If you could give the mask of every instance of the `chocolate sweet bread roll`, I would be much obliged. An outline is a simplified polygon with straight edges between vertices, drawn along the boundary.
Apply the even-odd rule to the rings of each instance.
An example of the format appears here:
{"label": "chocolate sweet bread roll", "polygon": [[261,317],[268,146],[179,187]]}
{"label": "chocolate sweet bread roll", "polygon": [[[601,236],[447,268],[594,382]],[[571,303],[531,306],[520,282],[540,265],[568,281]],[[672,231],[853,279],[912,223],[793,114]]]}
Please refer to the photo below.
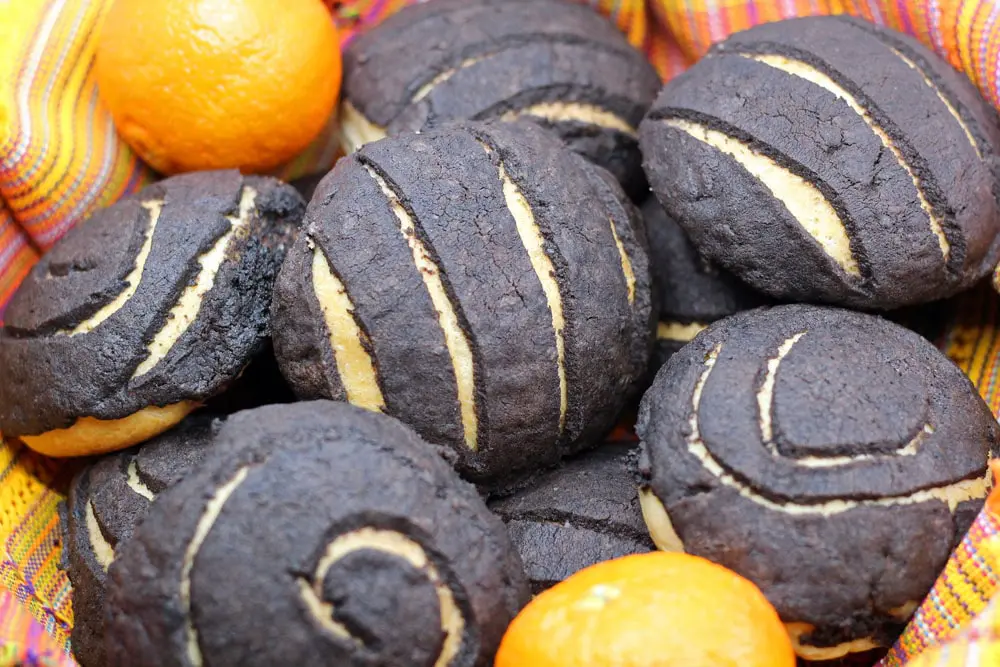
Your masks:
{"label": "chocolate sweet bread roll", "polygon": [[644,374],[653,337],[648,265],[639,215],[610,175],[567,149],[536,124],[518,123],[470,124],[380,140],[341,161],[318,187],[306,213],[304,231],[287,257],[274,292],[274,339],[277,358],[289,383],[302,398],[334,398],[395,416],[433,443],[451,448],[459,471],[478,482],[494,481],[546,464],[596,442],[613,424],[629,387]]}
{"label": "chocolate sweet bread roll", "polygon": [[832,303],[863,309],[887,309],[939,299],[965,289],[990,272],[1000,258],[1000,214],[998,177],[1000,137],[996,114],[966,78],[912,38],[849,17],[815,17],[767,24],[736,34],[713,48],[709,55],[666,86],[641,126],[640,135],[648,179],[658,198],[705,255],[762,292],[781,300]]}
{"label": "chocolate sweet bread roll", "polygon": [[241,176],[236,170],[187,174],[161,181],[100,211],[71,231],[36,265],[10,303],[0,335],[0,430],[51,456],[82,456],[126,448],[167,430],[209,398],[226,389],[264,345],[268,336],[270,303],[275,277],[305,208],[295,189],[271,178]]}
{"label": "chocolate sweet bread roll", "polygon": [[345,50],[343,100],[340,113],[344,149],[348,152],[388,134],[429,129],[448,121],[529,118],[550,127],[573,148],[614,174],[632,195],[645,191],[636,128],[662,85],[654,69],[615,26],[591,8],[563,0],[432,0],[406,7],[370,31],[357,37]]}
{"label": "chocolate sweet bread roll", "polygon": [[649,371],[654,372],[673,354],[713,322],[735,313],[765,304],[769,299],[702,256],[692,244],[683,230],[666,212],[655,197],[649,197],[641,208],[649,244],[650,268],[655,288],[654,295],[658,305],[658,319],[654,360]]}
{"label": "chocolate sweet bread roll", "polygon": [[503,519],[520,555],[534,592],[541,592],[582,569],[603,561],[655,549],[644,526],[637,490],[637,448],[619,444],[608,444],[569,460],[559,467],[541,474],[525,487],[508,496],[491,501],[490,509]]}
{"label": "chocolate sweet bread roll", "polygon": [[820,660],[890,646],[941,571],[951,551],[967,530],[991,488],[987,459],[998,452],[1000,427],[972,384],[954,364],[918,334],[875,316],[832,308],[792,305],[746,311],[716,323],[670,359],[643,400],[636,428],[644,444],[646,485],[640,492],[644,514],[653,539],[661,549],[687,551],[727,566],[757,584],[785,621],[801,658]]}
{"label": "chocolate sweet bread roll", "polygon": [[131,536],[136,525],[142,520],[156,496],[194,470],[204,455],[216,427],[214,416],[200,414],[189,417],[179,425],[139,447],[106,456],[76,475],[70,490],[65,543],[69,577],[73,587],[74,621],[71,643],[76,661],[84,667],[104,667],[106,659],[104,645],[104,604],[108,569],[118,550]]}
{"label": "chocolate sweet bread roll", "polygon": [[461,480],[427,443],[394,419],[343,403],[318,401],[244,411],[228,418],[198,471],[162,494],[111,566],[107,608],[108,665],[136,667],[171,664],[267,666],[278,665],[411,667],[419,666],[487,667],[508,624],[530,595],[517,553],[499,519],[491,515],[473,486]]}

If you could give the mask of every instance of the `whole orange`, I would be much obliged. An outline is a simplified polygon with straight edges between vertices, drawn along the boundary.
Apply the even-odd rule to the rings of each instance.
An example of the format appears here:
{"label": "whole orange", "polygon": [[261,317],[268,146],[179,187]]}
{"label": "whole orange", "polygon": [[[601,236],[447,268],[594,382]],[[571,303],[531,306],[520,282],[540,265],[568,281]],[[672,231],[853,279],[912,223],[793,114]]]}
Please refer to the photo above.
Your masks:
{"label": "whole orange", "polygon": [[268,171],[293,157],[313,140],[329,120],[338,98],[342,73],[338,34],[329,11],[321,0],[116,0],[106,16],[97,47],[95,71],[100,96],[109,109],[120,134],[150,166],[164,174],[207,169],[238,168],[246,172]]}
{"label": "whole orange", "polygon": [[656,552],[629,556],[588,567],[536,597],[514,620],[503,638],[494,667],[739,667],[795,667],[796,661],[791,642],[776,612],[755,585],[731,571],[701,558],[681,553]]}

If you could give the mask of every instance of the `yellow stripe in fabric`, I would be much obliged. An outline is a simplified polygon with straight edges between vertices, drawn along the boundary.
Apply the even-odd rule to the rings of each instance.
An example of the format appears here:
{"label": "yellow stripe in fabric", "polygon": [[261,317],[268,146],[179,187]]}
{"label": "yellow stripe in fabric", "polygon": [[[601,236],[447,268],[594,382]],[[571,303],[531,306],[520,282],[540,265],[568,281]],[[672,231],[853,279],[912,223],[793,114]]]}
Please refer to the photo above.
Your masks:
{"label": "yellow stripe in fabric", "polygon": [[[41,189],[47,189],[45,178],[53,173],[62,176],[62,170],[57,168],[59,155],[70,157],[78,142],[72,141],[62,144],[67,138],[61,134],[67,122],[73,115],[64,111],[72,109],[88,68],[79,67],[62,69],[59,64],[77,62],[86,55],[78,52],[87,45],[86,35],[91,32],[87,27],[94,13],[93,8],[89,7],[79,12],[60,11],[49,15],[52,20],[49,36],[50,52],[45,61],[39,63],[31,78],[21,79],[15,91],[19,99],[19,111],[23,113],[26,107],[29,116],[24,122],[43,147],[66,144],[67,150],[61,152],[44,150],[26,154],[27,160],[19,166],[19,177],[29,179]],[[3,195],[20,209],[19,197],[26,194],[24,187],[19,190],[7,188]],[[46,122],[29,123],[33,119]],[[89,58],[93,57],[92,49]]]}
{"label": "yellow stripe in fabric", "polygon": [[[78,67],[67,70],[64,75],[53,73],[51,82],[47,82],[52,88],[47,102],[40,96],[38,104],[46,104],[56,121],[52,127],[43,126],[47,131],[43,138],[47,145],[66,146],[67,150],[45,152],[31,184],[40,192],[48,192],[56,189],[77,158],[86,161],[94,159],[79,139],[80,133],[76,122],[80,109],[86,109],[90,97],[83,94],[84,86],[90,72],[89,68]],[[67,62],[92,60],[96,51],[98,8],[102,5],[88,5],[85,11],[77,13],[72,22],[65,22],[59,38],[65,46],[73,45],[73,49],[65,48],[63,59]],[[68,20],[69,16],[63,13],[61,19]]]}
{"label": "yellow stripe in fabric", "polygon": [[38,258],[38,254],[22,235],[12,235],[6,239],[0,239],[0,251],[8,258],[0,264],[0,325],[3,320],[2,314],[4,306],[13,295],[19,284],[28,273]]}
{"label": "yellow stripe in fabric", "polygon": [[313,244],[312,280],[313,289],[323,313],[340,380],[344,388],[348,402],[371,411],[384,411],[385,405],[373,359],[364,345],[364,334],[355,319],[354,308],[345,286],[333,272],[321,249]]}
{"label": "yellow stripe in fabric", "polygon": [[956,29],[954,33],[957,39],[956,48],[961,70],[965,72],[976,85],[980,85],[981,81],[974,54],[976,50],[974,41],[975,37],[973,28],[979,23],[978,14],[980,7],[985,3],[979,2],[968,2],[962,3],[958,0],[954,0],[958,13],[956,28],[962,28],[963,30]]}
{"label": "yellow stripe in fabric", "polygon": [[[28,43],[34,35],[34,27],[38,25],[46,7],[49,3],[45,0],[9,0],[0,4],[0,89],[11,83],[22,61],[22,57]],[[0,97],[0,102],[7,101]]]}
{"label": "yellow stripe in fabric", "polygon": [[478,419],[476,407],[474,360],[469,340],[460,326],[456,310],[445,289],[440,268],[435,263],[427,249],[417,235],[415,222],[385,180],[370,167],[365,168],[389,201],[392,210],[399,223],[400,230],[410,248],[415,266],[419,272],[438,316],[439,322],[451,360],[455,376],[465,443],[473,451],[478,450]]}
{"label": "yellow stripe in fabric", "polygon": [[110,0],[19,0],[15,2],[0,2],[0,60],[0,195],[39,247],[48,248],[71,226],[99,207],[110,203],[150,181],[150,172],[134,159],[134,155],[118,138],[106,110],[98,105],[92,65],[99,28],[111,4]]}
{"label": "yellow stripe in fabric", "polygon": [[942,222],[934,212],[924,193],[920,180],[893,141],[856,99],[823,72],[804,62],[778,55],[752,55],[747,57],[792,75],[806,80],[830,92],[845,102],[853,111],[859,115],[880,140],[883,145],[893,154],[899,164],[906,172],[914,185],[920,205],[928,217],[931,231],[937,239],[942,255],[947,259],[950,253],[950,245],[944,233]]}

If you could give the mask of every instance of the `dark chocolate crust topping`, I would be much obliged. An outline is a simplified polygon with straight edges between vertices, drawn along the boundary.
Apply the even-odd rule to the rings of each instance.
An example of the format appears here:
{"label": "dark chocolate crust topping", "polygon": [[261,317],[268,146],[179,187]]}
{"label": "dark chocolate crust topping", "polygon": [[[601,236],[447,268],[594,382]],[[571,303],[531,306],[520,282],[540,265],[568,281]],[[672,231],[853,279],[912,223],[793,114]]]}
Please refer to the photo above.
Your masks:
{"label": "dark chocolate crust topping", "polygon": [[864,637],[887,646],[934,582],[953,547],[968,528],[989,490],[988,455],[997,452],[1000,428],[968,378],[920,335],[875,316],[831,308],[791,305],[746,311],[716,323],[670,359],[643,400],[636,429],[643,441],[649,489],[660,500],[685,550],[723,564],[757,583],[785,621],[815,626],[802,642],[825,647]]}
{"label": "dark chocolate crust topping", "polygon": [[491,663],[505,628],[530,595],[519,559],[500,520],[491,514],[472,486],[462,481],[429,446],[396,420],[343,403],[320,401],[259,408],[230,416],[198,471],[162,494],[111,567],[108,596],[108,665],[138,667],[157,665],[303,665],[411,667],[485,667]]}
{"label": "dark chocolate crust topping", "polygon": [[545,122],[580,153],[611,171],[632,192],[640,192],[644,183],[635,131],[661,85],[655,70],[613,24],[590,8],[562,0],[435,0],[406,7],[351,43],[344,54],[344,100],[362,116],[388,134],[428,129],[453,120],[482,120],[528,116]]}
{"label": "dark chocolate crust topping", "polygon": [[557,468],[540,475],[525,488],[511,495],[491,502],[489,508],[503,519],[518,550],[535,594],[550,587],[582,569],[601,562],[636,553],[643,553],[654,549],[643,522],[637,491],[637,449],[618,444],[609,444],[580,455]]}
{"label": "dark chocolate crust topping", "polygon": [[459,471],[478,481],[495,480],[560,458],[596,441],[612,426],[627,388],[646,370],[652,335],[650,280],[641,220],[612,177],[564,147],[533,123],[471,124],[377,141],[341,161],[319,187],[307,210],[304,233],[290,252],[274,291],[274,337],[276,356],[289,383],[301,397],[345,400],[398,417],[432,443],[449,446],[457,453]]}
{"label": "dark chocolate crust topping", "polygon": [[702,256],[690,241],[681,227],[667,215],[656,197],[649,197],[641,208],[649,244],[650,267],[654,286],[653,294],[658,306],[656,353],[649,372],[655,372],[668,358],[696,335],[700,328],[727,316],[768,303],[769,299]]}
{"label": "dark chocolate crust topping", "polygon": [[304,211],[303,201],[291,187],[268,177],[242,177],[237,171],[193,173],[166,179],[99,212],[71,231],[38,263],[11,302],[0,337],[0,428],[10,436],[33,435],[71,426],[78,418],[120,419],[147,407],[203,400],[221,391],[238,375],[267,340],[271,291],[277,270]]}
{"label": "dark chocolate crust topping", "polygon": [[1000,257],[997,165],[1000,135],[995,114],[968,81],[913,39],[845,17],[818,17],[772,23],[735,34],[664,89],[640,128],[646,171],[655,194],[703,253],[758,289],[782,300],[820,301],[866,309],[886,309],[943,298],[968,287],[991,270]]}
{"label": "dark chocolate crust topping", "polygon": [[724,317],[766,304],[767,298],[702,256],[692,244],[681,227],[667,215],[659,201],[652,197],[643,204],[641,209],[649,242],[650,267],[659,306],[659,321],[709,324]]}
{"label": "dark chocolate crust topping", "polygon": [[68,573],[73,589],[75,618],[71,641],[75,658],[84,667],[103,667],[106,661],[104,646],[104,608],[108,560],[130,537],[136,525],[141,521],[156,495],[179,481],[197,467],[207,448],[215,428],[214,416],[204,414],[190,417],[173,429],[139,447],[102,458],[76,476],[70,489],[66,549]]}

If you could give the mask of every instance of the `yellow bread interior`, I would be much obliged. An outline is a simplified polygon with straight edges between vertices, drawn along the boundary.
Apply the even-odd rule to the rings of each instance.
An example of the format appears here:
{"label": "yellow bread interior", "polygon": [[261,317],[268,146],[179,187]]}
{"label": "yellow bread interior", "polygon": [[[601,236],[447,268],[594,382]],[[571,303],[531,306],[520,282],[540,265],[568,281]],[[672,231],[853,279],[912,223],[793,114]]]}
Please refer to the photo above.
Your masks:
{"label": "yellow bread interior", "polygon": [[510,121],[527,116],[533,116],[551,122],[559,122],[574,121],[620,132],[629,136],[636,137],[636,128],[619,116],[597,105],[580,102],[543,102],[520,109],[509,111],[501,116],[501,120]]}
{"label": "yellow bread interior", "polygon": [[617,247],[619,254],[623,273],[626,283],[629,304],[634,306],[635,292],[635,275],[631,261],[627,253],[623,243],[618,234],[613,219],[609,218],[612,235]]}
{"label": "yellow bread interior", "polygon": [[774,398],[773,394],[776,381],[777,371],[781,363],[797,342],[804,336],[806,332],[800,332],[786,339],[779,347],[775,356],[767,361],[765,378],[757,394],[757,400],[759,412],[759,425],[763,444],[775,455],[779,454],[777,448],[773,441],[772,413]]}
{"label": "yellow bread interior", "polygon": [[941,91],[927,75],[911,60],[895,48],[892,48],[893,53],[921,75],[926,85],[932,89],[960,126],[965,134],[967,139],[980,159],[983,157],[975,139],[966,123],[962,119],[954,105],[945,97]]}
{"label": "yellow bread interior", "polygon": [[[545,295],[550,312],[555,337],[556,349],[557,370],[560,386],[560,416],[559,420],[560,434],[565,430],[568,407],[568,383],[565,365],[565,343],[564,332],[566,325],[561,295],[554,265],[545,250],[545,239],[528,202],[518,185],[510,178],[503,163],[498,163],[498,176],[501,182],[506,205],[514,220],[516,229]],[[488,154],[493,155],[493,149],[484,142],[483,146]]]}
{"label": "yellow bread interior", "polygon": [[313,289],[321,308],[329,335],[329,339],[336,363],[338,375],[345,390],[348,402],[371,411],[384,411],[385,403],[379,384],[374,362],[364,343],[364,334],[354,318],[354,307],[344,285],[333,272],[323,252],[311,242],[313,249],[313,261],[312,265]]}
{"label": "yellow bread interior", "polygon": [[108,570],[115,557],[115,549],[105,537],[98,522],[92,500],[88,500],[85,512],[85,519],[90,546],[99,565],[106,571]]}
{"label": "yellow bread interior", "polygon": [[197,554],[222,511],[225,504],[232,495],[246,479],[250,471],[250,466],[244,466],[237,471],[231,479],[217,489],[207,504],[196,526],[195,532],[185,551],[179,586],[179,593],[184,614],[187,656],[189,663],[195,667],[201,667],[204,662],[198,639],[198,634],[191,617],[191,575]]}
{"label": "yellow bread interior", "polygon": [[801,643],[801,637],[812,632],[815,628],[811,624],[794,622],[785,624],[795,652],[801,658],[811,661],[822,661],[838,659],[853,653],[864,652],[879,648],[878,644],[870,637],[853,640],[830,647],[816,647]]}
{"label": "yellow bread interior", "polygon": [[[815,515],[829,517],[863,506],[901,506],[933,501],[943,502],[953,513],[959,504],[969,500],[986,498],[992,486],[992,475],[988,469],[983,476],[919,490],[907,495],[886,497],[868,500],[843,500],[839,499],[807,504],[788,501],[779,502],[762,495],[752,487],[728,472],[709,450],[701,436],[699,418],[699,407],[704,387],[715,365],[723,346],[720,342],[706,355],[703,370],[697,382],[692,396],[691,413],[688,421],[689,433],[686,439],[688,452],[699,460],[704,469],[722,485],[731,488],[750,501],[776,512],[791,515]],[[795,463],[796,459],[787,459]]]}
{"label": "yellow bread interior", "polygon": [[346,155],[352,154],[365,144],[379,140],[387,136],[386,129],[371,122],[349,102],[345,101],[341,104],[339,111],[340,145]]}
{"label": "yellow bread interior", "polygon": [[644,520],[651,538],[658,549],[662,551],[673,552],[684,552],[684,546],[682,541],[673,526],[668,513],[663,505],[650,488],[642,487],[639,491],[640,506]]}
{"label": "yellow bread interior", "polygon": [[685,342],[690,342],[699,333],[707,328],[707,324],[697,322],[689,323],[685,323],[666,321],[659,321],[657,328],[657,340],[663,340]]}
{"label": "yellow bread interior", "polygon": [[127,484],[134,492],[150,501],[155,500],[155,494],[141,478],[138,473],[137,462],[134,456],[127,466],[126,477]]}
{"label": "yellow bread interior", "polygon": [[102,420],[91,417],[82,417],[69,428],[53,430],[39,435],[21,436],[21,440],[30,448],[44,455],[52,457],[73,457],[97,455],[125,449],[150,439],[172,428],[198,407],[198,403],[191,401],[183,401],[175,404],[162,407],[151,406],[140,410],[127,417],[114,420]]}
{"label": "yellow bread interior", "polygon": [[458,72],[482,61],[487,56],[475,56],[464,60],[456,67],[444,71],[435,76],[432,80],[425,84],[411,97],[410,102],[412,104],[420,101],[428,95],[439,85],[448,80]]}

